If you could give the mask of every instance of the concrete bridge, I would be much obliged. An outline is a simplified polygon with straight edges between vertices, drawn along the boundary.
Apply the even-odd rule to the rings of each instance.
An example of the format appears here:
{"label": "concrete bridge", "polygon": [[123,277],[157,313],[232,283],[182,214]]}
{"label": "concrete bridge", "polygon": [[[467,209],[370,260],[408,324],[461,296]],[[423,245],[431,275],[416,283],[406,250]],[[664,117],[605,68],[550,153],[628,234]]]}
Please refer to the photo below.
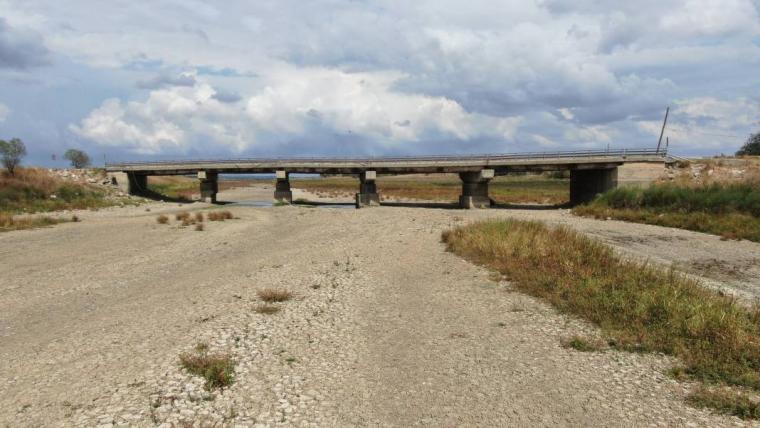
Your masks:
{"label": "concrete bridge", "polygon": [[652,149],[632,149],[634,150],[557,152],[483,155],[407,157],[348,158],[286,158],[174,161],[109,163],[105,166],[113,182],[132,194],[138,194],[147,189],[147,177],[166,175],[194,175],[198,177],[201,197],[205,201],[216,202],[219,174],[252,173],[274,173],[276,178],[274,197],[277,201],[293,202],[289,179],[290,173],[309,173],[355,175],[359,178],[356,200],[357,207],[380,205],[380,199],[375,181],[378,175],[441,173],[457,173],[462,181],[462,191],[459,201],[461,208],[484,208],[491,205],[488,190],[490,180],[497,176],[518,172],[570,171],[570,201],[574,204],[590,201],[597,195],[617,186],[617,167],[627,163],[667,163],[670,159],[665,152]]}

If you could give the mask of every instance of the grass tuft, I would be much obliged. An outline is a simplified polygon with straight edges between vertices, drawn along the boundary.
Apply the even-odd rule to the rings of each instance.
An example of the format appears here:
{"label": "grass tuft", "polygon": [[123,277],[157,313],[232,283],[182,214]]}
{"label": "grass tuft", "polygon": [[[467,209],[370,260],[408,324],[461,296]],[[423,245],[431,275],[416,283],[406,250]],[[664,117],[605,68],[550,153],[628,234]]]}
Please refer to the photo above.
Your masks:
{"label": "grass tuft", "polygon": [[686,373],[693,379],[760,389],[760,316],[757,309],[748,309],[726,296],[720,295],[703,287],[697,282],[673,271],[665,271],[640,263],[623,260],[608,246],[564,227],[550,228],[541,223],[512,220],[478,222],[445,232],[442,237],[449,250],[470,260],[501,272],[520,290],[548,301],[564,312],[575,314],[601,327],[604,336],[612,338],[611,345],[623,350],[663,352],[683,359]]}
{"label": "grass tuft", "polygon": [[204,229],[204,225],[201,223],[197,223],[195,227],[195,231],[203,231]]}
{"label": "grass tuft", "polygon": [[21,218],[16,218],[11,214],[0,212],[0,232],[16,230],[22,230],[48,226],[50,226],[65,222],[68,220],[45,216],[41,216]]}
{"label": "grass tuft", "polygon": [[161,214],[163,215],[159,215],[156,219],[157,223],[162,224],[166,224],[169,222],[169,218],[165,215]]}
{"label": "grass tuft", "polygon": [[745,393],[724,389],[712,390],[702,387],[688,396],[687,401],[695,407],[714,409],[721,413],[736,416],[743,419],[760,419],[760,402],[757,398],[752,399]]}
{"label": "grass tuft", "polygon": [[576,335],[566,338],[561,339],[560,343],[563,347],[568,348],[574,349],[578,351],[585,352],[592,352],[601,351],[606,348],[605,344],[601,340],[588,338],[582,336]]}
{"label": "grass tuft", "polygon": [[180,212],[182,213],[178,213],[175,215],[175,219],[178,221],[185,221],[189,219],[190,219],[190,213],[186,212]]}
{"label": "grass tuft", "polygon": [[227,220],[232,219],[234,218],[231,212],[229,211],[214,211],[207,214],[207,217],[209,221],[223,221]]}
{"label": "grass tuft", "polygon": [[231,385],[234,380],[234,361],[227,354],[209,354],[207,344],[200,344],[196,345],[193,353],[180,354],[180,365],[192,374],[203,377],[206,381],[205,387],[209,390],[216,388],[222,388]]}
{"label": "grass tuft", "polygon": [[291,299],[293,295],[291,291],[283,289],[267,288],[257,290],[257,294],[261,300],[268,303],[283,302]]}
{"label": "grass tuft", "polygon": [[204,220],[204,216],[202,212],[197,212],[195,215],[195,220],[200,223],[202,223]]}
{"label": "grass tuft", "polygon": [[280,307],[275,305],[269,304],[261,304],[254,308],[254,311],[260,314],[265,314],[269,315],[277,313],[280,311]]}

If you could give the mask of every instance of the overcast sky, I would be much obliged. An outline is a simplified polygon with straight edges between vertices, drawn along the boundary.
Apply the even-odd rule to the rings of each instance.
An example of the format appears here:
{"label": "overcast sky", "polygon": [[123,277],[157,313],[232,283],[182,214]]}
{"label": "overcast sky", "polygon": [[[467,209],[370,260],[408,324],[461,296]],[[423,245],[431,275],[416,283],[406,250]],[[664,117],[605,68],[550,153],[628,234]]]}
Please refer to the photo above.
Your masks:
{"label": "overcast sky", "polygon": [[20,137],[27,143],[30,163],[55,165],[51,158],[72,147],[86,149],[97,161],[125,159],[283,155],[358,155],[510,152],[655,146],[666,106],[671,106],[670,151],[689,155],[733,153],[751,132],[760,130],[760,0],[645,0],[622,2],[604,0],[464,1],[273,0],[269,1],[131,0],[0,0],[0,138]]}

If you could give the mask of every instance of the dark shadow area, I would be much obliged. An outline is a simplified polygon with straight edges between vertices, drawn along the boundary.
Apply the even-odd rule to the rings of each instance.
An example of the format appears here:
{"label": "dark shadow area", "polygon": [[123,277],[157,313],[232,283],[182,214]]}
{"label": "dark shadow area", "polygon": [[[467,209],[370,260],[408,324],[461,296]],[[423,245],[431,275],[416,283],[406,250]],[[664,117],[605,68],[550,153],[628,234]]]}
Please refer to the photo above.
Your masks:
{"label": "dark shadow area", "polygon": [[140,191],[135,195],[157,201],[171,202],[176,203],[191,203],[196,201],[186,198],[178,197],[172,197],[153,191],[149,189],[144,189]]}
{"label": "dark shadow area", "polygon": [[[380,206],[411,208],[444,209],[459,209],[459,204],[456,202],[450,202],[398,201],[382,201]],[[548,210],[567,209],[572,207],[571,203],[568,202],[560,204],[545,205],[535,204],[519,204],[495,203],[488,209],[505,209],[534,210],[538,211],[543,210]],[[332,202],[303,200],[293,201],[293,205],[320,207],[353,207],[355,204],[348,202]]]}
{"label": "dark shadow area", "polygon": [[547,205],[541,204],[521,204],[499,203],[494,203],[490,208],[507,209],[534,210],[540,211],[541,210],[548,210],[567,209],[573,206],[568,202],[560,204],[551,204]]}
{"label": "dark shadow area", "polygon": [[390,202],[382,201],[381,206],[397,207],[416,208],[441,209],[459,209],[459,204],[455,202],[422,202],[418,201],[410,202],[398,201]]}

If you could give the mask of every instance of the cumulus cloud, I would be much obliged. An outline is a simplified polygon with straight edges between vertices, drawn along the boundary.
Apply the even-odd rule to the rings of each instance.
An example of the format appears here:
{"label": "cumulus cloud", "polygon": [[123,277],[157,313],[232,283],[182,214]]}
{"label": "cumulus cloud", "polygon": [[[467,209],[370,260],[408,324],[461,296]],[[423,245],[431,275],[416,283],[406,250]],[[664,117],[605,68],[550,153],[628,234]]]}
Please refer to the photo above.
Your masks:
{"label": "cumulus cloud", "polygon": [[[666,105],[674,105],[674,118],[706,128],[711,119],[688,116],[689,109],[712,109],[706,98],[734,105],[740,97],[757,97],[755,70],[760,66],[760,20],[757,0],[645,0],[623,3],[606,0],[505,0],[334,1],[267,0],[257,1],[230,0],[220,7],[197,0],[124,1],[116,9],[108,2],[73,3],[48,0],[0,0],[0,7],[13,34],[41,34],[48,48],[75,64],[84,64],[103,81],[136,82],[137,87],[103,90],[108,101],[97,100],[100,107],[82,112],[72,129],[85,138],[142,153],[184,152],[192,147],[221,154],[249,150],[321,152],[352,150],[368,153],[502,150],[509,151],[615,145],[648,146]],[[740,116],[728,116],[730,134],[746,134],[750,128]],[[694,139],[694,148],[714,149],[716,140]],[[4,32],[0,30],[0,55],[3,48]],[[198,70],[178,75],[176,70]]]}
{"label": "cumulus cloud", "polygon": [[332,141],[321,137],[325,135],[354,135],[368,145],[365,149],[386,149],[410,143],[441,138],[465,142],[479,138],[490,138],[502,141],[513,139],[521,121],[521,117],[494,117],[465,111],[459,104],[446,98],[393,92],[392,85],[403,76],[393,73],[347,73],[330,69],[293,69],[273,74],[262,89],[248,97],[243,108],[218,100],[219,93],[208,83],[201,81],[192,86],[173,86],[152,90],[145,101],[124,102],[110,98],[72,129],[77,134],[105,145],[127,148],[142,154],[153,154],[165,151],[186,152],[203,141],[211,141],[234,152],[263,147],[296,139],[309,140],[315,150],[329,150]]}
{"label": "cumulus cloud", "polygon": [[[676,101],[672,109],[666,132],[670,139],[672,145],[683,150],[696,147],[731,151],[732,147],[738,146],[746,137],[745,131],[760,126],[760,102],[743,97],[732,99],[719,99],[712,97],[696,97]],[[662,121],[643,121],[639,123],[641,129],[653,136],[659,134]]]}
{"label": "cumulus cloud", "polygon": [[10,112],[10,108],[5,105],[1,103],[0,104],[0,123],[4,122],[8,116]]}
{"label": "cumulus cloud", "polygon": [[0,69],[4,68],[11,69],[26,69],[32,67],[49,64],[49,53],[47,48],[45,47],[39,34],[32,31],[12,27],[0,16]]}

